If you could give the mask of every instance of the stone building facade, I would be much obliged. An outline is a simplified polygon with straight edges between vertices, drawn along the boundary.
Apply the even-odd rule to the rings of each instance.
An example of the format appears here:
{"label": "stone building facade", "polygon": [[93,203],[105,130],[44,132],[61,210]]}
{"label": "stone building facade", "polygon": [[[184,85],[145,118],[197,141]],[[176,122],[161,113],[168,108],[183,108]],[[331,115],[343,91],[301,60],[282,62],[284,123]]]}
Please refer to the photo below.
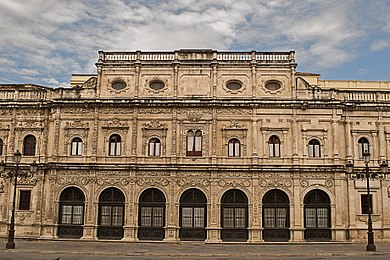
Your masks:
{"label": "stone building facade", "polygon": [[[224,52],[209,50],[179,50],[171,52],[99,52],[96,75],[73,75],[69,88],[51,88],[34,85],[0,85],[0,159],[7,163],[6,171],[14,170],[13,154],[17,149],[22,153],[21,170],[27,170],[28,164],[35,160],[39,165],[39,170],[32,178],[18,179],[16,202],[16,237],[47,239],[64,239],[146,241],[154,240],[171,241],[201,240],[210,243],[229,242],[365,241],[367,234],[367,201],[365,181],[351,180],[345,172],[346,161],[352,161],[358,171],[363,169],[362,151],[369,150],[371,154],[370,170],[379,171],[379,163],[390,157],[390,82],[322,80],[318,74],[297,72],[293,52]],[[386,180],[371,181],[375,239],[390,240],[390,182]],[[7,236],[13,196],[13,186],[10,179],[2,178],[0,182],[0,236]]]}

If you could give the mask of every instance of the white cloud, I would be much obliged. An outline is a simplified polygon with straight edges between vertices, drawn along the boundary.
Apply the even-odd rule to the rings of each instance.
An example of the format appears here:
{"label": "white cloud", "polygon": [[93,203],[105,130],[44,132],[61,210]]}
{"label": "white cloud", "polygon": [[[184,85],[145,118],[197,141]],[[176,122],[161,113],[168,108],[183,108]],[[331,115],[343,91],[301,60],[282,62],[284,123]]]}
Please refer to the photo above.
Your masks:
{"label": "white cloud", "polygon": [[204,0],[109,0],[84,0],[80,1],[64,0],[1,0],[0,8],[0,76],[2,80],[12,77],[21,81],[30,80],[34,83],[54,85],[63,84],[68,80],[71,73],[94,73],[98,50],[171,50],[183,48],[241,49],[262,51],[273,50],[297,50],[298,62],[313,68],[333,67],[354,59],[364,41],[375,51],[389,47],[384,37],[374,42],[369,37],[377,23],[363,17],[368,12],[372,18],[377,14],[381,17],[380,32],[390,32],[390,19],[386,11],[389,6],[385,0],[378,4],[360,0],[348,0],[344,1],[332,0],[304,0],[300,1],[278,0],[249,0],[245,1],[225,0],[214,1]]}

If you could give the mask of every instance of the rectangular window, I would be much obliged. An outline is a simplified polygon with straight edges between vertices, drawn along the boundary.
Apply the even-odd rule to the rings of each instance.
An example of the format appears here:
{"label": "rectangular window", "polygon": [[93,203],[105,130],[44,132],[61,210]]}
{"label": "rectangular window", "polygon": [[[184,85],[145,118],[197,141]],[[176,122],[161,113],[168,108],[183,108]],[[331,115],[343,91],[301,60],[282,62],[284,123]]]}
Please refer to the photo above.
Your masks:
{"label": "rectangular window", "polygon": [[70,205],[64,205],[62,206],[62,210],[61,223],[64,224],[71,224],[72,208],[72,206]]}
{"label": "rectangular window", "polygon": [[193,215],[192,217],[193,212],[192,208],[187,208],[183,207],[182,210],[182,227],[193,227],[192,223]]}
{"label": "rectangular window", "polygon": [[152,217],[152,208],[150,207],[142,207],[141,210],[141,226],[150,226],[153,224],[151,223]]}
{"label": "rectangular window", "polygon": [[235,208],[235,227],[240,228],[244,228],[245,226],[245,208]]}
{"label": "rectangular window", "polygon": [[113,226],[120,226],[122,225],[123,213],[123,207],[121,206],[113,206],[113,210],[112,223]]}
{"label": "rectangular window", "polygon": [[[367,194],[362,194],[361,197],[361,213],[364,214],[369,214],[369,202],[368,198],[369,198]],[[371,214],[372,212],[372,195],[370,194]]]}
{"label": "rectangular window", "polygon": [[225,208],[223,209],[224,223],[224,227],[230,228],[228,227],[234,227],[234,208]]}
{"label": "rectangular window", "polygon": [[275,227],[274,209],[272,208],[264,208],[264,227]]}
{"label": "rectangular window", "polygon": [[79,205],[74,205],[73,208],[73,219],[72,224],[78,225],[83,224],[83,206]]}
{"label": "rectangular window", "polygon": [[204,209],[203,207],[201,208],[194,208],[194,227],[204,227]]}
{"label": "rectangular window", "polygon": [[30,206],[31,192],[30,190],[20,190],[19,205],[19,210],[30,210]]}
{"label": "rectangular window", "polygon": [[104,226],[110,226],[111,224],[111,206],[102,206],[101,209],[101,225]]}
{"label": "rectangular window", "polygon": [[318,220],[318,228],[327,228],[328,226],[328,209],[326,208],[317,208]]}
{"label": "rectangular window", "polygon": [[305,213],[306,223],[306,227],[309,228],[313,228],[317,227],[316,222],[316,208],[306,208]]}
{"label": "rectangular window", "polygon": [[287,221],[287,209],[285,208],[276,208],[276,227],[286,227]]}
{"label": "rectangular window", "polygon": [[153,226],[155,226],[162,227],[163,225],[163,207],[154,207],[153,210]]}

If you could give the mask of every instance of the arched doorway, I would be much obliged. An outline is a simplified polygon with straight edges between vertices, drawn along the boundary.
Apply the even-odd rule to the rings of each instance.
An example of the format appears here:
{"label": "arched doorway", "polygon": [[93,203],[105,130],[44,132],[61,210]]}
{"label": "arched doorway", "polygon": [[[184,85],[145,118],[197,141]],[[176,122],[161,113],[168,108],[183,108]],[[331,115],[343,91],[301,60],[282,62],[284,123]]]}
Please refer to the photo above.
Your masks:
{"label": "arched doorway", "polygon": [[83,193],[79,188],[73,187],[69,187],[64,190],[61,194],[60,199],[59,219],[58,232],[58,236],[61,238],[81,238],[83,235],[84,213],[84,207],[85,197]]}
{"label": "arched doorway", "polygon": [[180,230],[179,235],[181,240],[190,240],[194,241],[199,240],[201,241],[206,239],[206,233],[207,217],[206,213],[207,209],[206,204],[207,200],[203,192],[197,189],[189,189],[183,193],[180,199],[180,222],[179,220]]}
{"label": "arched doorway", "polygon": [[99,205],[98,226],[98,230],[97,235],[99,239],[111,239],[118,240],[123,238],[124,212],[124,206],[125,198],[123,194],[119,189],[115,188],[108,188],[102,192],[99,198]]}
{"label": "arched doorway", "polygon": [[224,241],[231,241],[236,242],[247,241],[248,237],[248,200],[246,195],[242,191],[235,189],[227,191],[222,197],[221,202],[221,239]]}
{"label": "arched doorway", "polygon": [[139,218],[138,238],[141,240],[163,240],[165,236],[165,229],[164,231],[165,223],[165,204],[166,200],[164,194],[159,190],[155,188],[151,188],[144,191],[141,195],[139,201]]}
{"label": "arched doorway", "polygon": [[304,214],[305,222],[304,220],[305,230],[305,239],[308,241],[330,241],[331,237],[330,200],[328,195],[324,192],[320,190],[316,189],[311,191],[305,196],[304,201]]}
{"label": "arched doorway", "polygon": [[289,198],[282,190],[274,189],[267,192],[264,196],[262,202],[263,203],[262,210],[263,237],[263,240],[269,242],[287,242],[290,238],[290,233],[289,226],[290,228],[289,215]]}

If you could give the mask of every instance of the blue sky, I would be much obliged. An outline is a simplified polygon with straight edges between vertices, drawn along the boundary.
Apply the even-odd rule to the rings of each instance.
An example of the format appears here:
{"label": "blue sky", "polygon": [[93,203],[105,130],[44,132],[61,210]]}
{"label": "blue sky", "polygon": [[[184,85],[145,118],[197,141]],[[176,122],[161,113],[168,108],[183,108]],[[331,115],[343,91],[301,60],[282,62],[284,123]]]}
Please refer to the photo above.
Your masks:
{"label": "blue sky", "polygon": [[390,82],[390,0],[249,0],[243,1],[229,0],[86,0],[0,0],[0,83],[30,83],[56,87],[68,85],[72,73],[96,73],[97,51],[174,50],[185,48],[203,48],[221,50],[296,51],[297,71],[320,73],[323,79],[381,80]]}

